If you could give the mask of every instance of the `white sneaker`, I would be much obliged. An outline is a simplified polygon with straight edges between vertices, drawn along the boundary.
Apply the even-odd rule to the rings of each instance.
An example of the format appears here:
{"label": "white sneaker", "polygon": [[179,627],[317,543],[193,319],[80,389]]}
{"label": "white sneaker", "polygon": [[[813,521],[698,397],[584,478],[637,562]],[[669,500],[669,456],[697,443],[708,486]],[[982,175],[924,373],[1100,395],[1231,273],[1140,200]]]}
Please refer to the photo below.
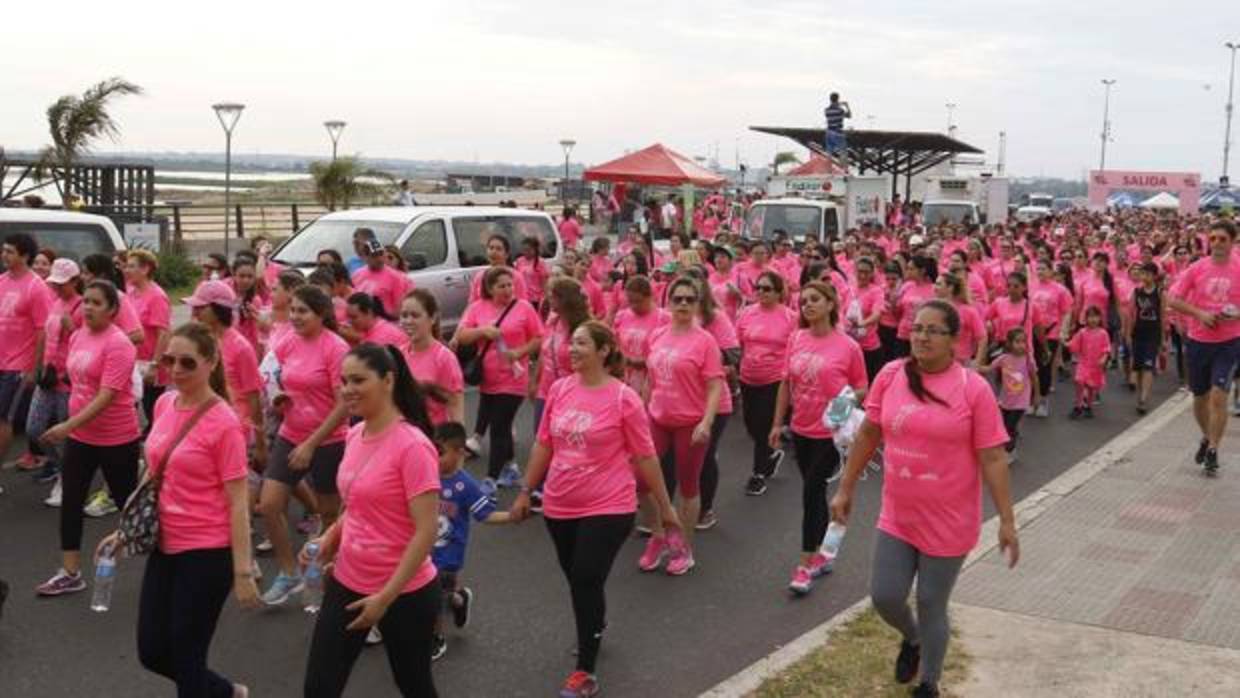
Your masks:
{"label": "white sneaker", "polygon": [[365,642],[367,646],[381,644],[383,641],[382,635],[377,626],[372,626],[369,630]]}
{"label": "white sneaker", "polygon": [[481,452],[482,448],[480,442],[475,435],[467,438],[465,446],[471,457],[477,457]]}
{"label": "white sneaker", "polygon": [[100,518],[118,511],[118,507],[109,495],[106,489],[100,489],[92,495],[83,509],[84,515],[94,518]]}
{"label": "white sneaker", "polygon": [[58,508],[61,506],[62,498],[62,487],[61,480],[57,478],[49,496],[44,499],[44,504],[49,507]]}

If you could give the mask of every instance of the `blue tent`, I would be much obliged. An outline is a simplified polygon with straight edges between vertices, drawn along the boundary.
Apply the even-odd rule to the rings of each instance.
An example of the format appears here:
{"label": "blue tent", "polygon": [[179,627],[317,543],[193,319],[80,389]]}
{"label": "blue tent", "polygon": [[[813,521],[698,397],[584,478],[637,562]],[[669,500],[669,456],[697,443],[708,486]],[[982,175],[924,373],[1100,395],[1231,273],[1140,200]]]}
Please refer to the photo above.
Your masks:
{"label": "blue tent", "polygon": [[1219,210],[1223,209],[1240,210],[1240,192],[1230,189],[1216,189],[1204,193],[1201,197],[1199,205],[1202,210]]}
{"label": "blue tent", "polygon": [[1129,192],[1117,192],[1108,197],[1106,205],[1110,208],[1131,208],[1140,204],[1142,200],[1135,195]]}

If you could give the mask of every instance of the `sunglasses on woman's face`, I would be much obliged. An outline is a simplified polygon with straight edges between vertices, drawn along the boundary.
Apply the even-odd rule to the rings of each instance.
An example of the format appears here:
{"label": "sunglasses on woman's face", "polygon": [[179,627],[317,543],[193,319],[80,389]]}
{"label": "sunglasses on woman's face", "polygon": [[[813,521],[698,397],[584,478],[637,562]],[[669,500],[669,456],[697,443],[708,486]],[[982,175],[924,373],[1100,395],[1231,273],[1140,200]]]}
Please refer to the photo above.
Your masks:
{"label": "sunglasses on woman's face", "polygon": [[195,358],[188,356],[177,356],[170,354],[165,354],[160,357],[159,363],[162,367],[170,370],[175,366],[179,365],[181,369],[188,372],[192,372],[198,368],[198,362]]}
{"label": "sunglasses on woman's face", "polygon": [[676,295],[671,297],[671,303],[675,305],[691,305],[697,302],[697,296],[693,295]]}
{"label": "sunglasses on woman's face", "polygon": [[766,284],[760,284],[755,286],[756,291],[764,293],[767,292],[772,292],[776,289],[772,285]]}

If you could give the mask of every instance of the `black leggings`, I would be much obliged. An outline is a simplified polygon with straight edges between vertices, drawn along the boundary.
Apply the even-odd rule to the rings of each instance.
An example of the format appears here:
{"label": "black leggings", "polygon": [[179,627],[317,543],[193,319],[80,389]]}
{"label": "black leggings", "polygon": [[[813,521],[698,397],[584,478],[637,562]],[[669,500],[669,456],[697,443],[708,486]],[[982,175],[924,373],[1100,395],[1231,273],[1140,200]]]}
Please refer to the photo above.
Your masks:
{"label": "black leggings", "polygon": [[1178,380],[1181,384],[1185,383],[1187,379],[1186,358],[1186,349],[1183,335],[1172,325],[1170,333],[1171,344],[1174,350],[1177,375]]}
{"label": "black leggings", "polygon": [[97,468],[101,469],[112,499],[121,508],[137,486],[138,470],[139,442],[135,441],[117,446],[93,446],[69,438],[66,443],[61,475],[62,493],[62,504],[60,508],[60,527],[61,549],[65,551],[80,551],[83,532],[83,508]]}
{"label": "black leggings", "polygon": [[746,429],[753,443],[753,474],[765,477],[770,476],[773,464],[771,457],[772,453],[768,440],[773,422],[778,391],[780,382],[763,385],[751,385],[741,382],[742,410]]}
{"label": "black leggings", "polygon": [[167,386],[151,385],[143,385],[142,403],[143,413],[145,417],[145,425],[142,434],[144,439],[149,435],[153,422],[153,413],[154,407],[158,399],[167,390]]}
{"label": "black leggings", "polygon": [[1019,424],[1026,411],[1022,409],[1000,409],[1002,418],[1008,438],[1005,450],[1010,453],[1015,449],[1016,443],[1019,438]]}
{"label": "black leggings", "polygon": [[[1055,356],[1061,343],[1056,339],[1046,339],[1046,352],[1035,352],[1035,360],[1038,372],[1039,390],[1039,396],[1043,398],[1049,395],[1054,379],[1052,372]],[[1041,361],[1045,357],[1045,362]]]}
{"label": "black leggings", "polygon": [[896,358],[895,349],[897,338],[897,327],[879,324],[878,330],[880,341],[880,349],[883,353],[883,362],[884,364]]}
{"label": "black leggings", "polygon": [[819,548],[829,523],[828,500],[828,480],[838,472],[840,464],[839,454],[832,439],[809,438],[794,433],[794,445],[797,464],[803,478],[802,552],[811,553]]}
{"label": "black leggings", "polygon": [[233,582],[232,555],[228,547],[187,551],[175,554],[165,554],[156,550],[148,558],[142,584],[138,623],[138,649],[140,662],[146,669],[176,682],[178,698],[231,698],[233,690],[232,682],[207,668],[207,661],[211,642],[222,608],[228,597]]}
{"label": "black leggings", "polygon": [[868,381],[872,382],[877,374],[886,363],[886,353],[881,346],[871,350],[864,350],[863,353]]}
{"label": "black leggings", "polygon": [[631,531],[635,516],[630,514],[601,515],[570,519],[545,518],[546,526],[554,544],[560,566],[569,584],[576,626],[578,652],[576,669],[594,674],[603,629],[606,624],[605,584],[615,558]]}
{"label": "black leggings", "polygon": [[515,458],[515,446],[512,433],[513,423],[523,400],[523,396],[506,394],[490,394],[482,393],[480,397],[480,410],[485,420],[486,427],[490,430],[490,445],[488,457],[488,477],[497,478],[503,466]]}
{"label": "black leggings", "polygon": [[706,452],[701,475],[699,480],[700,484],[699,490],[701,498],[701,512],[713,510],[713,504],[719,482],[719,465],[716,451],[731,414],[718,414],[713,422],[709,445]]}
{"label": "black leggings", "polygon": [[[398,596],[378,623],[391,670],[400,693],[406,698],[435,698],[437,694],[431,672],[431,653],[434,622],[442,607],[441,589],[439,584],[433,581],[418,589]],[[342,695],[354,665],[364,646],[368,630],[346,631],[346,626],[354,620],[360,612],[346,610],[346,606],[367,596],[347,588],[329,576],[326,580],[325,594],[314,628],[304,682],[304,697],[309,698],[337,698]]]}

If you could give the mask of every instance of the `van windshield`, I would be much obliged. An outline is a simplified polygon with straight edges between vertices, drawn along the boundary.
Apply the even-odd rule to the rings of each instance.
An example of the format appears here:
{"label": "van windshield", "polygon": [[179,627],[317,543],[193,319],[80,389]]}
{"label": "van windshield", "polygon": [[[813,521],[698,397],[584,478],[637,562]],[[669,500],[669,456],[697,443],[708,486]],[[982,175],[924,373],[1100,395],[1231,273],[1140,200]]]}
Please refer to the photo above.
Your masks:
{"label": "van windshield", "polygon": [[767,205],[760,204],[752,206],[746,218],[745,231],[745,238],[770,240],[777,230],[781,230],[786,233],[795,241],[802,241],[808,236],[812,239],[819,239],[822,226],[822,209],[814,206],[786,205]]}
{"label": "van windshield", "polygon": [[974,206],[968,203],[950,204],[933,203],[935,204],[926,204],[923,208],[923,224],[928,227],[944,224],[977,223]]}
{"label": "van windshield", "polygon": [[346,261],[356,256],[352,242],[353,233],[359,228],[369,228],[374,231],[379,242],[385,246],[394,244],[406,225],[405,223],[393,222],[336,219],[332,220],[318,219],[304,228],[281,247],[272,259],[278,263],[292,267],[316,265],[319,251],[330,249],[337,251]]}
{"label": "van windshield", "polygon": [[110,256],[115,252],[114,244],[107,232],[102,226],[92,223],[31,222],[14,221],[0,222],[0,238],[12,233],[26,233],[34,237],[38,247],[53,250],[58,257],[65,257],[78,262],[90,254],[101,253]]}

